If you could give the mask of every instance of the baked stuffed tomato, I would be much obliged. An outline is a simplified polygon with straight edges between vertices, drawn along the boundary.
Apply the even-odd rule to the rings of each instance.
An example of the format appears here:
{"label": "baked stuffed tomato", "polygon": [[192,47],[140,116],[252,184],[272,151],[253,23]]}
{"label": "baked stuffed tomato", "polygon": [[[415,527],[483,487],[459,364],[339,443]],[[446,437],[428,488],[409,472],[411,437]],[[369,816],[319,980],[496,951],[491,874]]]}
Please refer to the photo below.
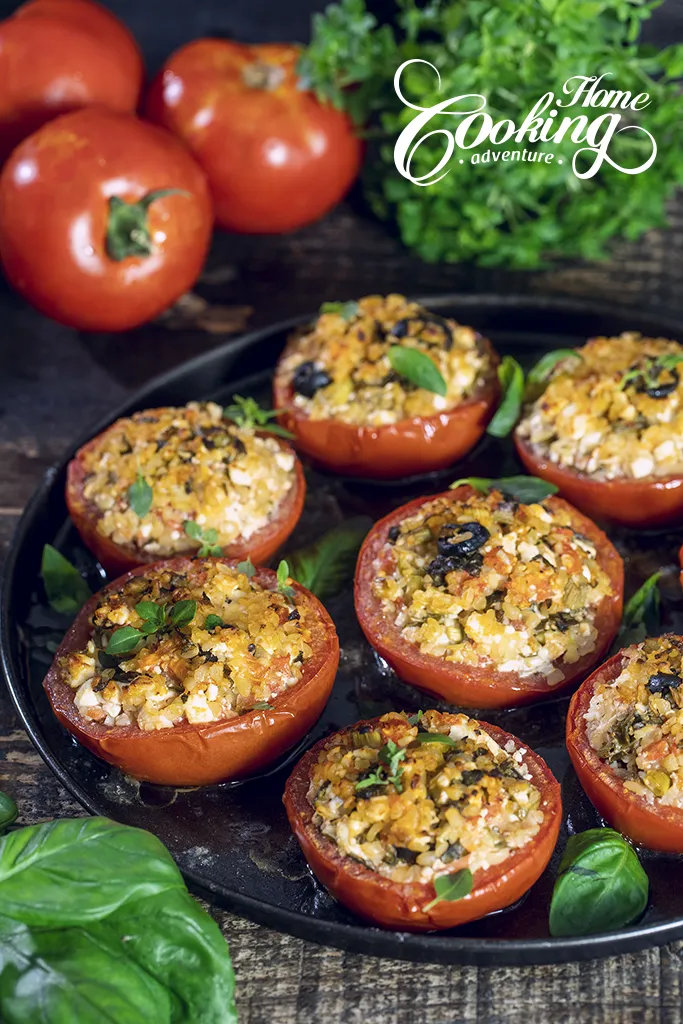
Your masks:
{"label": "baked stuffed tomato", "polygon": [[316,322],[293,336],[277,366],[274,382],[274,405],[280,412],[280,423],[295,435],[297,447],[317,463],[335,472],[361,477],[392,479],[447,467],[468,452],[480,438],[494,412],[499,393],[496,356],[489,342],[469,327],[432,313],[401,295],[369,296],[353,303],[326,303]]}
{"label": "baked stuffed tomato", "polygon": [[544,392],[526,412],[514,434],[518,453],[528,471],[555,484],[563,497],[594,518],[631,527],[657,527],[679,521],[683,513],[683,383],[676,365],[683,360],[683,345],[673,340],[645,338],[630,332],[615,338],[598,337],[577,350],[577,357],[559,362]]}
{"label": "baked stuffed tomato", "polygon": [[393,511],[373,527],[360,550],[355,579],[355,609],[366,638],[402,679],[456,705],[481,708],[508,707],[554,695],[585,675],[607,650],[620,625],[623,594],[623,562],[609,540],[593,523],[561,499],[551,497],[540,503],[522,504],[493,489],[485,496],[466,484],[437,496],[419,498]]}
{"label": "baked stuffed tomato", "polygon": [[267,560],[292,532],[300,516],[305,496],[305,482],[300,462],[287,442],[226,420],[220,405],[191,403],[183,408],[159,408],[136,413],[115,423],[80,449],[68,467],[66,500],[73,521],[85,543],[110,574],[118,574],[137,566],[177,555],[211,551],[233,558],[250,557],[255,564]]}
{"label": "baked stuffed tomato", "polygon": [[567,747],[576,772],[586,793],[599,812],[618,830],[638,844],[654,849],[683,854],[683,636],[663,635],[625,648],[594,672],[582,685],[572,699],[567,720]]}
{"label": "baked stuffed tomato", "polygon": [[[418,931],[452,928],[511,905],[523,895],[543,873],[555,846],[561,819],[560,788],[544,761],[507,732],[464,716],[427,711],[416,725],[404,714],[394,713],[354,725],[317,743],[299,762],[287,783],[284,800],[290,824],[314,873],[335,898],[360,916],[384,927]],[[451,877],[459,898],[441,899],[443,880]]]}
{"label": "baked stuffed tomato", "polygon": [[294,582],[282,592],[275,572],[261,568],[250,577],[229,560],[176,558],[136,569],[110,584],[85,605],[60,647],[44,683],[51,705],[63,725],[88,749],[135,778],[167,785],[207,785],[247,775],[262,769],[300,740],[319,717],[331,691],[340,654],[334,625],[318,599]]}

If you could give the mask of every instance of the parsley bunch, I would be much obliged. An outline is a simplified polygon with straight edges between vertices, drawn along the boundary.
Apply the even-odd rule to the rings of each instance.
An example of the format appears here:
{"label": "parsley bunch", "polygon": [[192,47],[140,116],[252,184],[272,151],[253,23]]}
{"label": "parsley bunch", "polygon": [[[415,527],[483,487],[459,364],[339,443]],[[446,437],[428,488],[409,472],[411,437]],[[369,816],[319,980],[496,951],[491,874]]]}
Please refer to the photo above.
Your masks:
{"label": "parsley bunch", "polygon": [[[635,0],[426,0],[396,0],[393,24],[379,25],[362,0],[341,0],[313,18],[312,42],[301,58],[301,82],[367,127],[370,146],[362,182],[371,207],[381,219],[395,222],[404,243],[429,262],[474,260],[481,264],[535,268],[554,258],[607,259],[610,241],[618,235],[634,241],[650,229],[666,225],[666,202],[683,178],[677,138],[683,113],[683,96],[674,81],[683,76],[683,46],[675,45],[658,52],[638,42],[641,26],[658,3]],[[433,72],[423,65],[412,65],[401,80],[405,95],[422,106],[467,93],[484,94],[493,122],[510,117],[517,125],[546,90],[560,95],[563,83],[572,76],[611,74],[602,87],[649,94],[652,102],[641,112],[621,111],[624,123],[642,123],[658,142],[657,160],[646,172],[631,177],[605,164],[593,178],[581,181],[572,172],[571,161],[577,146],[570,141],[536,145],[556,155],[552,163],[503,162],[480,164],[451,162],[442,181],[420,188],[398,174],[392,151],[399,133],[416,113],[404,107],[393,90],[396,69],[408,58],[422,58],[437,67],[441,76],[440,93]],[[649,155],[651,143],[642,133],[625,131],[612,137],[609,154],[622,166],[638,166]],[[443,137],[435,135],[418,146],[410,168],[415,176],[431,171],[443,152]],[[453,129],[454,118],[444,114],[431,120],[428,130]],[[609,110],[576,106],[561,112],[594,117]],[[510,142],[508,149],[534,146]]]}

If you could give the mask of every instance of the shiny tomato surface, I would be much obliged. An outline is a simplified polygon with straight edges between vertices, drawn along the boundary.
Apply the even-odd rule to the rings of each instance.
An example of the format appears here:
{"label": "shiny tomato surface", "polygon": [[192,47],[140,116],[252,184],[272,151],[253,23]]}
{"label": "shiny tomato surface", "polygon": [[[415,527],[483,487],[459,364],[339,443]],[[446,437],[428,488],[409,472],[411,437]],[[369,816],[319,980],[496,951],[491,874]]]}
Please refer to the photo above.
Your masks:
{"label": "shiny tomato surface", "polygon": [[396,625],[387,619],[372,589],[378,559],[392,527],[413,514],[425,503],[440,497],[468,498],[476,493],[468,484],[454,490],[420,498],[400,507],[375,524],[364,541],[357,564],[355,582],[355,606],[359,622],[368,641],[402,679],[457,706],[475,708],[503,708],[529,703],[554,696],[580,679],[604,656],[618,630],[622,615],[624,572],[622,559],[605,534],[589,519],[561,499],[553,497],[547,499],[548,508],[564,508],[570,515],[574,528],[596,544],[598,563],[611,579],[612,591],[598,607],[595,620],[598,636],[596,649],[570,665],[563,666],[566,676],[562,682],[550,687],[542,674],[525,676],[485,666],[459,664],[422,652],[402,636]]}
{"label": "shiny tomato surface", "polygon": [[51,121],[17,147],[0,175],[0,259],[11,284],[40,311],[69,326],[91,331],[118,331],[135,327],[161,313],[193,285],[201,270],[211,236],[212,219],[211,202],[204,174],[180,143],[168,133],[131,115],[87,108]]}
{"label": "shiny tomato surface", "polygon": [[[129,578],[146,572],[150,566],[141,566],[112,583],[84,606],[59,648],[44,683],[53,710],[65,728],[92,752],[134,778],[166,785],[200,786],[212,784],[251,774],[268,765],[293,746],[308,732],[322,712],[333,685],[339,658],[339,644],[333,623],[325,609],[315,596],[295,583],[296,603],[302,617],[309,616],[314,625],[311,645],[313,653],[306,662],[301,680],[287,691],[272,700],[272,709],[254,710],[228,720],[196,725],[185,721],[169,728],[145,731],[135,726],[109,727],[84,719],[76,708],[73,691],[63,679],[60,659],[67,654],[85,648],[92,631],[91,617],[103,593],[121,588]],[[277,573],[267,569],[258,569],[255,580],[270,589],[277,589]],[[189,559],[177,558],[158,564],[182,575],[190,563]]]}
{"label": "shiny tomato surface", "polygon": [[588,741],[585,720],[596,686],[602,682],[609,682],[617,678],[624,665],[623,653],[619,652],[602,665],[583,683],[572,697],[567,718],[566,731],[567,748],[574,768],[585,792],[598,811],[613,827],[636,843],[652,849],[672,853],[683,853],[683,809],[665,805],[656,800],[651,801],[626,789],[623,780],[601,759]]}
{"label": "shiny tomato surface", "polygon": [[144,71],[141,54],[131,33],[108,9],[90,0],[31,0],[0,25],[0,161],[4,160],[16,145],[46,122],[63,113],[89,106],[102,106],[115,111],[133,112],[137,105],[143,81]]}
{"label": "shiny tomato surface", "polygon": [[265,44],[249,46],[218,39],[201,39],[184,46],[170,57],[150,89],[145,114],[152,120],[170,129],[184,141],[206,172],[213,196],[217,225],[230,231],[269,234],[289,231],[318,219],[341,200],[360,170],[362,146],[345,114],[319,102],[311,92],[300,88],[296,68],[301,49],[291,44]]}
{"label": "shiny tomato surface", "polygon": [[651,477],[638,480],[626,478],[602,481],[561,467],[535,453],[530,445],[515,435],[515,444],[519,457],[530,474],[546,480],[558,487],[560,495],[591,517],[600,521],[632,528],[647,528],[662,527],[680,522],[683,517],[683,477],[679,476],[661,478]]}
{"label": "shiny tomato surface", "polygon": [[[380,426],[359,426],[332,419],[313,420],[294,404],[294,393],[291,383],[277,366],[274,378],[274,407],[281,411],[278,419],[281,425],[295,436],[295,445],[318,465],[337,473],[371,479],[394,479],[447,468],[468,453],[480,439],[495,411],[500,393],[496,372],[497,357],[489,343],[485,342],[492,359],[490,371],[474,395],[451,410]],[[282,358],[290,351],[289,346]]]}
{"label": "shiny tomato surface", "polygon": [[560,787],[544,761],[512,735],[490,724],[477,722],[501,747],[512,742],[516,748],[524,747],[524,759],[529,768],[532,783],[540,790],[544,820],[537,835],[521,848],[513,852],[500,864],[475,873],[473,889],[468,896],[453,902],[441,901],[427,911],[426,905],[436,898],[433,883],[396,883],[340,852],[335,843],[321,832],[313,820],[313,809],[307,798],[313,767],[324,749],[335,742],[338,736],[363,726],[376,727],[380,719],[358,723],[318,742],[298,763],[288,781],[283,798],[290,825],[313,872],[334,898],[364,919],[383,927],[417,932],[456,927],[513,904],[536,882],[546,867],[555,847],[562,817]]}
{"label": "shiny tomato surface", "polygon": [[[86,477],[84,461],[89,451],[100,444],[107,430],[90,441],[78,451],[68,466],[65,499],[73,522],[85,544],[110,575],[118,575],[138,566],[151,564],[158,561],[158,556],[150,555],[137,549],[117,544],[109,537],[105,537],[97,529],[97,523],[101,514],[97,507],[83,496]],[[292,533],[301,515],[305,497],[306,487],[304,474],[300,461],[295,459],[296,478],[293,485],[268,523],[247,539],[239,538],[224,549],[224,557],[240,560],[249,557],[254,564],[259,564],[268,560]],[[282,448],[289,451],[290,447],[285,441],[277,439]],[[190,546],[187,555],[193,554],[194,548]],[[114,424],[107,431],[115,429]]]}

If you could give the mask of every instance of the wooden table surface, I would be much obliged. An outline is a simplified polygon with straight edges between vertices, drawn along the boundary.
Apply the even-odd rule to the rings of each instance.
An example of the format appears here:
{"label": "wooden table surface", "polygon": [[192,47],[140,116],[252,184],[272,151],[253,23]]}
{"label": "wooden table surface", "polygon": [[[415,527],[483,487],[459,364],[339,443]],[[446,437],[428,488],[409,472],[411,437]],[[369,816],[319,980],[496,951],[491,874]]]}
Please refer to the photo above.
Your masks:
{"label": "wooden table surface", "polygon": [[[683,943],[599,961],[550,967],[482,969],[433,966],[373,959],[322,947],[271,931],[214,909],[231,947],[237,975],[237,1000],[241,1024],[337,1024],[518,1024],[604,1024],[673,1024],[682,1020]],[[565,294],[619,301],[639,310],[645,305],[683,317],[683,204],[673,211],[673,230],[654,234],[636,245],[619,247],[611,265],[555,268],[539,273],[504,273],[464,267],[431,267],[409,256],[385,230],[344,206],[321,224],[284,239],[218,237],[199,292],[213,304],[208,320],[214,332],[241,322],[244,306],[254,307],[248,325],[257,326],[318,308],[321,301],[386,290],[423,294],[449,291]],[[224,340],[225,335],[195,328],[192,323],[174,330],[160,323],[121,337],[81,335],[39,317],[0,283],[0,561],[22,509],[45,469],[59,457],[69,442],[150,376]],[[46,767],[19,726],[4,689],[0,693],[0,787],[17,799],[23,824],[83,813]]]}

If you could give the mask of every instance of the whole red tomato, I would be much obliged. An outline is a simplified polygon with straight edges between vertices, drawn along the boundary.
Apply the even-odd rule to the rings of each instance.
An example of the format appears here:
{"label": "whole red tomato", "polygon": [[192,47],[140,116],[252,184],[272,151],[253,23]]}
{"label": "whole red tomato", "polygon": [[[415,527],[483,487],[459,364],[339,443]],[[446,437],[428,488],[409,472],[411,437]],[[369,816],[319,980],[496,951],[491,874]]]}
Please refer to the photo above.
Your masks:
{"label": "whole red tomato", "polygon": [[67,325],[92,331],[116,331],[132,328],[159,314],[192,286],[200,272],[210,240],[212,221],[211,201],[204,174],[178,140],[156,126],[143,123],[131,115],[90,108],[62,116],[45,125],[16,148],[0,175],[0,259],[10,283],[42,312]]}
{"label": "whole red tomato", "polygon": [[0,25],[0,160],[4,160],[18,143],[55,116],[87,106],[100,105],[119,111],[133,111],[137,106],[144,75],[142,58],[134,39],[125,26],[105,8],[89,0],[31,0]]}
{"label": "whole red tomato", "polygon": [[202,39],[185,46],[171,56],[151,87],[145,112],[150,119],[168,127],[188,145],[207,174],[213,195],[217,224],[228,230],[251,233],[277,233],[291,230],[318,219],[340,201],[359,172],[362,147],[346,115],[318,101],[311,93],[299,88],[296,66],[300,51],[296,46],[287,44],[244,45],[222,40]]}

